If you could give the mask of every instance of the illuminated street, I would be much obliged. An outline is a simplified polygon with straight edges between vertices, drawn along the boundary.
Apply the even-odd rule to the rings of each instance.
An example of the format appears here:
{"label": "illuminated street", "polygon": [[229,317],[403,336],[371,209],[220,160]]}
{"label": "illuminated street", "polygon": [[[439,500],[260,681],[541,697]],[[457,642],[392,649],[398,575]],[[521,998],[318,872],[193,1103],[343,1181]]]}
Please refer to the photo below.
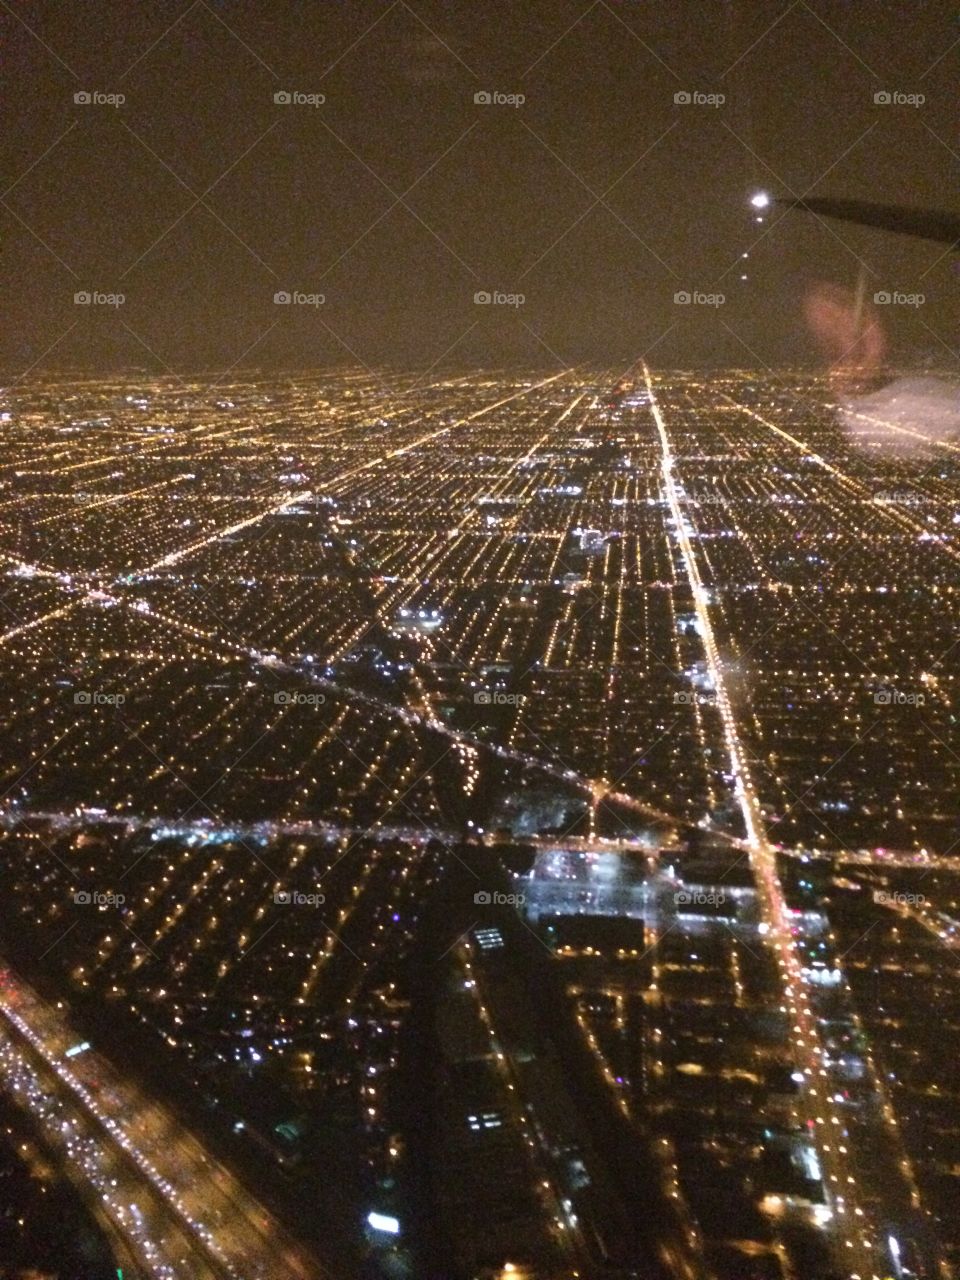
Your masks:
{"label": "illuminated street", "polygon": [[2,1051],[6,1073],[17,1080],[17,1090],[63,1152],[76,1177],[90,1183],[100,1194],[105,1211],[148,1274],[164,1279],[188,1274],[200,1277],[287,1277],[305,1279],[327,1274],[289,1242],[268,1213],[155,1102],[146,1100],[130,1081],[119,1078],[88,1047],[77,1054],[75,1037],[55,1008],[41,1002],[33,991],[4,969],[0,1013],[6,1023]]}
{"label": "illuminated street", "polygon": [[690,583],[711,679],[729,753],[734,790],[741,808],[767,942],[777,953],[798,1067],[806,1078],[797,1100],[798,1110],[812,1136],[820,1165],[825,1172],[830,1217],[837,1215],[837,1231],[844,1247],[850,1250],[851,1280],[880,1280],[881,1270],[878,1227],[857,1221],[864,1217],[855,1178],[846,1159],[848,1135],[841,1113],[823,1082],[827,1076],[819,1030],[810,1007],[807,980],[794,943],[794,930],[778,875],[776,855],[767,838],[761,807],[748,766],[730,701],[712,624],[707,597],[687,529],[687,516],[679,497],[667,427],[660,411],[648,368],[643,371],[663,451],[663,479],[673,517],[675,533]]}

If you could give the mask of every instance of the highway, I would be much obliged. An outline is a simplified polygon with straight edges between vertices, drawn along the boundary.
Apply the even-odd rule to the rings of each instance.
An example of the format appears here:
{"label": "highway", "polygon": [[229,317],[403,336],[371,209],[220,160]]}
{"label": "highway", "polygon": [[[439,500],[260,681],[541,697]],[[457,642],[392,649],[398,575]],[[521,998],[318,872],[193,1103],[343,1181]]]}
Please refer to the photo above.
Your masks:
{"label": "highway", "polygon": [[674,522],[675,537],[692,594],[723,728],[735,793],[747,835],[746,842],[766,938],[776,956],[782,984],[782,1010],[788,1013],[797,1065],[807,1082],[798,1095],[797,1113],[815,1148],[828,1201],[827,1225],[837,1245],[838,1260],[852,1280],[880,1280],[888,1271],[883,1248],[876,1243],[862,1207],[849,1149],[844,1117],[829,1088],[823,1048],[802,963],[794,943],[794,926],[777,870],[777,850],[767,839],[759,798],[756,793],[725,684],[724,671],[712,625],[708,594],[702,583],[675,474],[675,462],[664,418],[658,404],[649,370],[644,363],[644,378],[661,446],[663,488]]}
{"label": "highway", "polygon": [[18,1101],[35,1118],[46,1140],[63,1158],[68,1173],[97,1192],[105,1214],[147,1276],[168,1280],[328,1280],[332,1274],[293,1243],[269,1212],[158,1103],[117,1073],[92,1047],[76,1053],[78,1039],[61,1010],[43,999],[6,967],[0,973],[0,1073]]}

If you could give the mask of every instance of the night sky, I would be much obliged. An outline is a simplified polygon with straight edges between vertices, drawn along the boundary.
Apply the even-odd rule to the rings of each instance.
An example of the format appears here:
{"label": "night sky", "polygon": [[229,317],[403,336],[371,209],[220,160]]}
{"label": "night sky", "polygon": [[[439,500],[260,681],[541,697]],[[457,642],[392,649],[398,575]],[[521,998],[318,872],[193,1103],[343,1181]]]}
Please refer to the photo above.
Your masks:
{"label": "night sky", "polygon": [[[852,286],[860,258],[870,270],[870,289],[923,292],[923,306],[889,308],[894,354],[952,364],[960,332],[960,280],[944,247],[790,213],[755,224],[746,197],[759,186],[781,194],[852,197],[959,209],[957,102],[960,20],[955,4],[824,0],[592,0],[444,2],[440,0],[121,0],[0,0],[4,58],[3,330],[0,364],[8,378],[44,371],[298,369],[344,363],[448,366],[627,362],[644,352],[655,365],[757,364],[812,359],[799,305],[805,283],[818,278]],[[721,307],[675,305],[679,290],[723,293]],[[274,304],[276,291],[325,295],[323,306]],[[75,304],[81,290],[125,295],[123,306]],[[523,305],[475,305],[475,292],[524,294]],[[526,96],[523,105],[474,103],[477,91]],[[323,105],[273,102],[277,91],[326,96]],[[722,104],[674,103],[676,92],[725,95]],[[874,103],[878,91],[925,97],[923,103]],[[73,102],[77,93],[126,96],[123,104]]]}

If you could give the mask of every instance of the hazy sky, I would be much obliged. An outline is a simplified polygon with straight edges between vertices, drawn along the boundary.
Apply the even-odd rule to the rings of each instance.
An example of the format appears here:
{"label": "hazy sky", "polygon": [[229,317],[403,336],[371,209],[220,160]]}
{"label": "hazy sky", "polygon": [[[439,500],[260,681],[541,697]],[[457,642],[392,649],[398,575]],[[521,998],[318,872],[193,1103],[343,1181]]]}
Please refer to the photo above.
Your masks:
{"label": "hazy sky", "polygon": [[[616,362],[647,350],[655,364],[773,361],[807,354],[796,307],[803,280],[815,276],[852,285],[860,257],[870,270],[870,289],[923,293],[922,305],[890,308],[898,349],[949,356],[960,334],[957,275],[941,247],[792,215],[755,224],[745,199],[752,188],[958,207],[957,82],[960,24],[955,4],[884,0],[528,0],[135,0],[10,0],[0,5],[4,55],[3,337],[0,361],[9,377],[29,367],[225,369],[235,364],[294,368],[346,361],[430,364]],[[722,305],[674,303],[677,291],[724,295]],[[124,296],[123,305],[74,303],[78,291]],[[280,291],[325,297],[322,304],[273,302]],[[474,303],[479,291],[524,296],[524,302]],[[276,92],[325,97],[324,103],[273,101]],[[125,100],[74,102],[77,92]],[[508,101],[476,103],[477,92],[504,95]],[[675,103],[677,92],[704,100]]]}

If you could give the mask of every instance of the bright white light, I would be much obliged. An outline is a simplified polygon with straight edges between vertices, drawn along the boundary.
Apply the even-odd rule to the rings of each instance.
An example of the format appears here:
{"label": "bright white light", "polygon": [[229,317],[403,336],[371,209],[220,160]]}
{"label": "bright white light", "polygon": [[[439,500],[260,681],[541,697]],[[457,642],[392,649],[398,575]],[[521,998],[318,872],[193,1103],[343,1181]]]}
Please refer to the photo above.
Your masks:
{"label": "bright white light", "polygon": [[368,1215],[367,1222],[372,1229],[395,1235],[399,1234],[400,1228],[399,1220],[389,1215],[385,1215],[375,1211],[371,1211]]}
{"label": "bright white light", "polygon": [[769,207],[771,202],[771,198],[768,193],[760,191],[753,195],[750,200],[750,204],[757,209],[763,209]]}

